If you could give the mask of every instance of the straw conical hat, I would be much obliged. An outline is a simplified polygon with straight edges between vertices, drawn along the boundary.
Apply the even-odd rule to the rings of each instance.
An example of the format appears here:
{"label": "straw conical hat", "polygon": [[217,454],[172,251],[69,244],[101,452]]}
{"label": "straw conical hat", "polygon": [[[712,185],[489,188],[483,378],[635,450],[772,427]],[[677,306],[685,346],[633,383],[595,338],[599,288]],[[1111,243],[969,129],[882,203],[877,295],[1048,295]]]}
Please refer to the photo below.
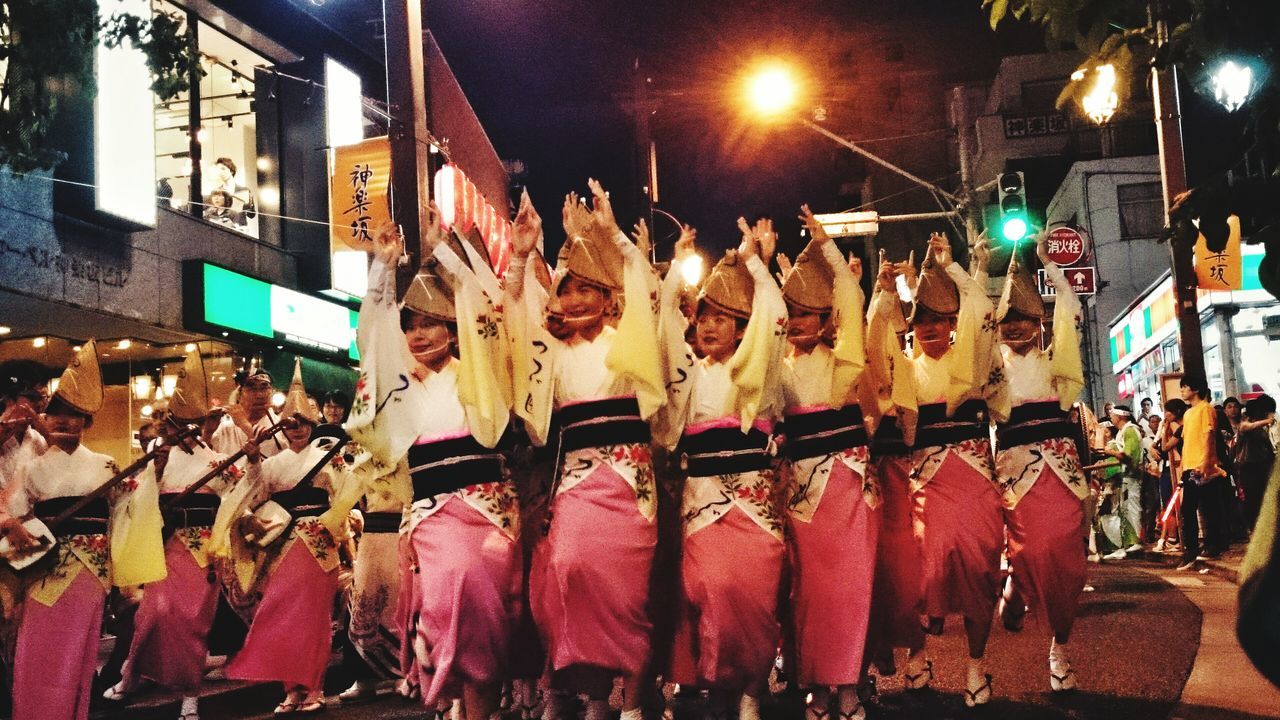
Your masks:
{"label": "straw conical hat", "polygon": [[806,312],[819,313],[828,313],[832,310],[834,275],[831,268],[821,254],[822,250],[811,241],[797,258],[791,271],[786,277],[782,286],[782,293],[788,303]]}
{"label": "straw conical hat", "polygon": [[1045,316],[1045,306],[1039,291],[1028,272],[1018,260],[1016,251],[1012,254],[1002,293],[997,308],[996,318],[998,322],[1004,321],[1011,311],[1038,320]]}
{"label": "straw conical hat", "polygon": [[428,260],[412,282],[403,299],[403,306],[410,310],[443,322],[456,323],[456,315],[453,289],[440,274],[440,268],[434,260]]}
{"label": "straw conical hat", "polygon": [[914,321],[921,307],[940,315],[949,316],[959,313],[959,292],[955,283],[946,273],[944,269],[940,267],[929,256],[923,264],[916,291],[910,320]]}
{"label": "straw conical hat", "polygon": [[303,383],[300,359],[295,359],[295,367],[293,377],[287,392],[285,401],[281,411],[284,416],[291,417],[296,414],[313,423],[319,423],[321,418],[312,406]]}
{"label": "straw conical hat", "polygon": [[750,319],[754,289],[754,281],[743,260],[739,256],[735,250],[729,250],[711,271],[704,283],[699,298],[699,302],[707,302],[717,309],[730,315],[745,319]]}
{"label": "straw conical hat", "polygon": [[565,258],[564,264],[568,274],[584,282],[613,291],[621,290],[623,286],[623,255],[611,238],[604,237],[604,232],[594,229],[583,236],[574,237],[567,241],[567,251],[562,250]]}
{"label": "straw conical hat", "polygon": [[182,367],[178,372],[178,378],[168,402],[168,414],[180,422],[195,422],[207,416],[210,412],[207,380],[198,348],[187,354]]}
{"label": "straw conical hat", "polygon": [[96,348],[96,340],[90,339],[81,346],[59,379],[55,397],[74,409],[88,415],[95,415],[101,408],[104,401],[104,392]]}

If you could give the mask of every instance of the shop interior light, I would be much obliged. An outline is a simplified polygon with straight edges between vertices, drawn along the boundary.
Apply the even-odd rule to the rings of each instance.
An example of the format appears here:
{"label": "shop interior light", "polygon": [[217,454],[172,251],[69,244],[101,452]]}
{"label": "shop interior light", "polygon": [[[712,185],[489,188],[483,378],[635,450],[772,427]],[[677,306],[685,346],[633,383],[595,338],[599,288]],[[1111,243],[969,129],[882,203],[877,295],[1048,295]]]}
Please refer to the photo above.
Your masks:
{"label": "shop interior light", "polygon": [[32,346],[35,348],[41,348],[45,347],[47,343],[47,339],[44,337],[37,337],[32,339]]}
{"label": "shop interior light", "polygon": [[49,381],[48,387],[50,394],[56,393],[60,382],[60,378],[54,378]]}
{"label": "shop interior light", "polygon": [[142,417],[149,418],[154,414],[154,407],[150,404],[144,404],[140,409],[140,413]]}
{"label": "shop interior light", "polygon": [[191,352],[197,349],[197,343],[187,343],[184,347],[184,352]]}
{"label": "shop interior light", "polygon": [[73,352],[78,352],[82,349],[82,345],[76,345],[72,347]]}
{"label": "shop interior light", "polygon": [[273,186],[262,186],[259,190],[259,198],[265,206],[275,208],[279,206],[280,197],[278,189]]}
{"label": "shop interior light", "polygon": [[271,399],[272,405],[276,407],[280,407],[285,403],[286,395],[282,392],[277,391],[273,394]]}
{"label": "shop interior light", "polygon": [[153,389],[153,383],[150,375],[139,375],[134,377],[132,383],[134,398],[138,400],[144,400],[151,396]]}
{"label": "shop interior light", "polygon": [[0,336],[11,334],[12,330],[11,326],[0,325]]}
{"label": "shop interior light", "polygon": [[259,171],[264,172],[270,171],[271,167],[271,162],[269,158],[265,157],[258,157],[256,160],[256,166]]}
{"label": "shop interior light", "polygon": [[126,338],[118,341],[115,345],[116,348],[120,350],[126,350],[130,348],[132,344],[131,340]]}
{"label": "shop interior light", "polygon": [[165,397],[171,397],[176,387],[177,380],[178,378],[176,374],[167,374],[162,377],[161,383]]}

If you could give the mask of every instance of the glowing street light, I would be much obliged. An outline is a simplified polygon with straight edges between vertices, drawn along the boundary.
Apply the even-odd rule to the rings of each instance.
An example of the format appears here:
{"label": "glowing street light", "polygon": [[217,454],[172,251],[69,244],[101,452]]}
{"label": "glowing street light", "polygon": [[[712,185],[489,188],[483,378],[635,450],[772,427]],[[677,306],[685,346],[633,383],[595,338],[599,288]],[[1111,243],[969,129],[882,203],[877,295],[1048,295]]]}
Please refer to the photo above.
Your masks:
{"label": "glowing street light", "polygon": [[765,116],[778,116],[791,110],[796,105],[799,93],[798,82],[789,68],[780,64],[769,64],[761,68],[747,79],[747,99],[754,110]]}
{"label": "glowing street light", "polygon": [[697,254],[692,254],[683,259],[680,265],[679,270],[682,278],[686,286],[697,287],[700,283],[702,279],[704,270],[704,262],[702,257]]}
{"label": "glowing street light", "polygon": [[[1097,124],[1105,124],[1112,118],[1118,107],[1118,95],[1116,91],[1116,72],[1114,66],[1109,64],[1099,66],[1094,69],[1095,78],[1093,86],[1082,98],[1081,104],[1085,113]],[[1086,74],[1084,70],[1076,70],[1070,78],[1074,81],[1084,81]]]}
{"label": "glowing street light", "polygon": [[1249,65],[1245,64],[1238,65],[1231,60],[1224,60],[1216,69],[1211,76],[1211,82],[1216,100],[1226,108],[1229,112],[1233,112],[1243,106],[1253,92],[1253,70]]}

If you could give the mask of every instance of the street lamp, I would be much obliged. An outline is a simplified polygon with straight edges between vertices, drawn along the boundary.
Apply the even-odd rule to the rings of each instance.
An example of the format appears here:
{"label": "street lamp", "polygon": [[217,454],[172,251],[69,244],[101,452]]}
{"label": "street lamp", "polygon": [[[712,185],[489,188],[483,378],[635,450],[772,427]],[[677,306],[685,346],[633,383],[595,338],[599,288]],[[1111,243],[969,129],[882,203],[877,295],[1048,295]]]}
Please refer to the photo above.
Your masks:
{"label": "street lamp", "polygon": [[790,68],[778,61],[771,61],[764,64],[747,78],[746,85],[747,100],[752,108],[762,116],[775,118],[788,112],[796,105],[799,92],[799,84]]}
{"label": "street lamp", "polygon": [[1229,112],[1233,112],[1243,106],[1253,92],[1254,78],[1253,69],[1247,64],[1236,64],[1233,60],[1227,59],[1220,63],[1211,75],[1211,83],[1214,93],[1215,99],[1226,108]]}
{"label": "street lamp", "polygon": [[[1081,104],[1084,111],[1094,122],[1100,125],[1107,124],[1118,108],[1118,94],[1116,90],[1116,74],[1114,66],[1108,63],[1095,68],[1093,72],[1095,77],[1093,87],[1081,98]],[[1085,70],[1077,70],[1072,74],[1071,79],[1078,82],[1085,80],[1086,74]]]}

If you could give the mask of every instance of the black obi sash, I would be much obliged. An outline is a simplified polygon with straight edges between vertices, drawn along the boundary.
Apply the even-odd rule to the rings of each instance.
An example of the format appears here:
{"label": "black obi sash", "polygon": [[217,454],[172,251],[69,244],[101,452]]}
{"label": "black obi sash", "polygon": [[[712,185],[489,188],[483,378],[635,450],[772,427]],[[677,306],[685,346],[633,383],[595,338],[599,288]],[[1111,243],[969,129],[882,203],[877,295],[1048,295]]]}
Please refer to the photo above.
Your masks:
{"label": "black obi sash", "polygon": [[309,484],[305,485],[300,484],[292,489],[271,494],[271,500],[282,506],[294,520],[304,517],[314,517],[320,515],[329,509],[329,497],[327,491]]}
{"label": "black obi sash", "polygon": [[[109,505],[106,498],[98,498],[87,505],[56,528],[51,528],[57,538],[77,535],[89,535],[104,534],[108,532]],[[35,502],[32,514],[47,525],[67,509],[82,500],[83,496],[66,496]]]}
{"label": "black obi sash", "polygon": [[1012,409],[1009,420],[997,426],[997,442],[999,448],[1005,449],[1056,438],[1071,438],[1074,433],[1066,414],[1057,401],[1024,403]]}
{"label": "black obi sash", "polygon": [[861,409],[856,403],[837,409],[829,409],[813,412],[788,415],[783,425],[783,431],[786,436],[785,454],[792,461],[822,456],[869,444]]}
{"label": "black obi sash", "polygon": [[765,470],[772,466],[772,457],[769,451],[769,435],[754,427],[745,435],[738,426],[721,428],[712,428],[683,436],[677,449],[683,460],[688,477],[707,477]]}
{"label": "black obi sash", "polygon": [[946,403],[936,403],[920,406],[915,443],[915,448],[923,448],[953,444],[968,440],[989,439],[989,423],[987,405],[983,400],[969,400],[962,403],[951,417],[946,416]]}
{"label": "black obi sash", "polygon": [[641,415],[638,402],[634,396],[579,402],[556,409],[555,420],[559,427],[559,455],[576,450],[622,444],[648,444],[650,440],[650,428]]}
{"label": "black obi sash", "polygon": [[[414,445],[408,450],[408,463],[413,485],[413,497],[415,502],[441,494],[453,492],[472,485],[503,481],[504,477],[504,459],[498,451],[483,446],[470,434],[461,437]],[[398,531],[399,517],[397,513],[396,527]]]}
{"label": "black obi sash", "polygon": [[[165,529],[170,530],[193,527],[212,526],[220,503],[220,497],[214,494],[196,492],[184,498],[176,504],[166,509],[164,515]],[[161,495],[161,505],[165,504],[168,498],[176,497],[177,493],[166,493]]]}

